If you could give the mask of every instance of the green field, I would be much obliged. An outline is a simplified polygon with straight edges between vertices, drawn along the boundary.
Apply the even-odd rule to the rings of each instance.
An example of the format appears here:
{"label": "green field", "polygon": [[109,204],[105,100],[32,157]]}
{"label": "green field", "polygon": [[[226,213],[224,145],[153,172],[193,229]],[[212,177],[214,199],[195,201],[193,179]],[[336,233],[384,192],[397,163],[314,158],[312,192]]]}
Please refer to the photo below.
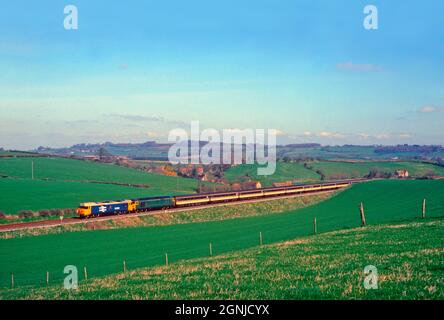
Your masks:
{"label": "green field", "polygon": [[409,175],[415,177],[421,177],[428,174],[439,175],[444,175],[444,167],[440,167],[436,165],[418,162],[389,162],[385,161],[371,162],[314,162],[309,164],[315,171],[320,170],[324,173],[327,180],[354,178],[358,178],[366,176],[372,169],[376,169],[382,172],[393,173],[399,169],[405,169],[409,171]]}
{"label": "green field", "polygon": [[6,175],[10,177],[27,178],[31,178],[31,162],[34,161],[34,179],[44,179],[70,181],[98,181],[148,185],[152,187],[160,188],[168,190],[176,190],[177,186],[177,182],[179,179],[179,189],[188,192],[192,191],[196,188],[197,184],[196,180],[179,178],[144,172],[111,164],[106,164],[94,162],[68,159],[62,158],[4,158],[0,160],[0,175]]}
{"label": "green field", "polygon": [[304,167],[304,164],[293,162],[288,163],[279,161],[277,164],[276,171],[273,175],[267,176],[258,176],[257,171],[258,165],[247,165],[245,164],[236,166],[229,169],[225,172],[225,178],[231,182],[241,181],[247,176],[253,180],[261,182],[263,186],[270,186],[275,182],[293,181],[300,182],[318,181],[322,178],[316,171],[320,170],[325,175],[324,180],[333,180],[355,178],[359,178],[367,176],[372,169],[376,169],[380,172],[385,172],[393,174],[398,169],[407,169],[411,177],[423,177],[426,175],[444,175],[444,167],[426,163],[407,161],[402,162],[380,161],[344,162],[317,161],[308,163],[308,168]]}
{"label": "green field", "polygon": [[[444,250],[442,240],[444,236],[444,222],[442,218],[418,222],[411,222],[406,224],[374,226],[327,233],[298,240],[245,250],[210,258],[202,258],[161,267],[139,269],[125,273],[80,282],[79,290],[73,291],[62,290],[61,284],[35,290],[21,288],[0,292],[0,298],[7,299],[219,299],[413,299],[444,299],[444,275],[443,268]],[[378,270],[378,290],[365,290],[363,283],[364,277],[363,270],[366,265],[375,265]]]}
{"label": "green field", "polygon": [[[78,206],[79,202],[121,199],[128,197],[162,195],[167,195],[175,193],[194,193],[197,187],[197,180],[178,177],[170,177],[162,175],[142,172],[137,170],[114,165],[60,158],[34,158],[0,158],[0,175],[8,178],[0,178],[0,210],[8,214],[13,214],[20,210],[30,210],[72,208]],[[125,184],[135,184],[149,186],[148,188],[135,188],[124,186],[108,184],[88,183],[93,181],[98,182]],[[31,161],[34,161],[34,180],[31,180]]]}
{"label": "green field", "polygon": [[444,216],[444,180],[399,181],[393,180],[368,182],[356,185],[332,198],[314,206],[286,213],[264,216],[234,219],[223,221],[187,224],[156,227],[145,227],[68,233],[0,240],[0,286],[9,286],[10,274],[14,273],[17,285],[42,285],[46,271],[51,272],[53,281],[62,281],[64,265],[72,264],[82,268],[87,265],[89,277],[104,275],[120,271],[123,259],[134,268],[163,264],[167,252],[171,263],[180,260],[207,256],[209,241],[213,243],[214,254],[220,254],[256,246],[259,241],[259,232],[262,232],[264,243],[270,243],[298,238],[311,234],[313,217],[317,217],[319,232],[323,232],[360,226],[358,203],[364,201],[367,223],[371,225],[376,224],[415,219],[421,215],[421,206],[423,198],[427,198],[427,217]]}
{"label": "green field", "polygon": [[16,151],[12,151],[0,150],[0,157],[10,157],[14,156],[15,157],[41,157],[41,155],[37,153],[32,152]]}
{"label": "green field", "polygon": [[55,181],[48,181],[12,179],[0,179],[0,209],[6,213],[13,214],[21,210],[61,209],[66,208],[74,208],[78,206],[80,202],[103,200],[121,199],[157,195],[164,191],[157,188],[141,189],[115,185],[109,185],[90,183]]}
{"label": "green field", "polygon": [[276,182],[282,182],[295,180],[301,182],[312,181],[316,181],[320,180],[320,176],[315,172],[304,167],[304,165],[300,163],[287,163],[278,161],[276,164],[276,170],[274,174],[269,176],[257,176],[257,170],[260,165],[254,164],[255,165],[244,164],[233,167],[225,172],[225,178],[231,182],[236,182],[247,176],[253,180],[260,181],[263,186],[270,186]]}
{"label": "green field", "polygon": [[344,146],[325,146],[297,148],[293,148],[286,146],[277,146],[277,152],[280,157],[290,157],[295,159],[312,158],[334,160],[354,160],[358,159],[363,160],[389,160],[394,158],[398,158],[404,160],[409,160],[426,156],[427,158],[440,157],[444,157],[444,151],[439,151],[431,153],[415,152],[399,152],[379,153],[374,151],[378,148],[374,146],[342,145]]}

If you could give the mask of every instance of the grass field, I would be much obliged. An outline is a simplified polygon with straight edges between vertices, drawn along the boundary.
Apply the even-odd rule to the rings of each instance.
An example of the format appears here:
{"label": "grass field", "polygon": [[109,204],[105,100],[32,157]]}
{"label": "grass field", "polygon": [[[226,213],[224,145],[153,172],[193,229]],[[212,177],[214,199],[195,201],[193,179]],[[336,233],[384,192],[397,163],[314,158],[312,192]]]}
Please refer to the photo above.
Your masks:
{"label": "grass field", "polygon": [[188,192],[192,191],[196,188],[197,184],[196,180],[173,177],[150,173],[143,172],[132,169],[109,164],[60,158],[4,158],[0,160],[0,175],[6,175],[10,177],[23,178],[31,178],[31,162],[34,161],[34,175],[35,179],[46,179],[62,181],[98,181],[148,185],[154,187],[169,190],[177,190],[177,181],[179,181],[179,189]]}
{"label": "grass field", "polygon": [[296,148],[286,147],[288,146],[277,147],[277,153],[281,156],[285,156],[295,158],[306,158],[308,157],[313,158],[335,160],[354,160],[358,159],[363,160],[389,160],[396,157],[400,159],[413,159],[416,157],[426,156],[431,158],[434,157],[443,157],[444,155],[443,151],[440,151],[427,154],[419,152],[401,152],[379,153],[375,152],[376,146],[362,146],[344,145],[342,146],[322,146],[316,147]]}
{"label": "grass field", "polygon": [[397,169],[407,169],[412,177],[422,177],[426,175],[444,175],[444,167],[440,167],[436,165],[418,162],[394,162],[386,161],[338,162],[321,161],[309,163],[310,170],[301,163],[293,163],[277,162],[276,172],[272,175],[268,176],[258,176],[257,171],[258,165],[240,165],[231,168],[224,173],[228,181],[233,182],[238,181],[247,176],[253,180],[260,181],[263,186],[271,186],[274,182],[295,181],[303,182],[312,181],[319,181],[322,177],[315,171],[321,170],[324,175],[326,180],[332,180],[364,177],[369,174],[370,170],[377,169],[381,172],[385,172],[393,174]]}
{"label": "grass field", "polygon": [[141,189],[115,185],[108,185],[92,183],[71,182],[57,181],[45,181],[21,179],[0,179],[0,209],[8,214],[13,214],[21,210],[61,209],[66,208],[74,208],[78,206],[80,202],[101,200],[114,199],[121,199],[139,197],[162,194],[166,191],[156,188]]}
{"label": "grass field", "polygon": [[263,186],[271,186],[273,183],[278,182],[290,181],[294,180],[303,182],[308,181],[316,181],[320,180],[320,176],[315,172],[304,167],[304,165],[300,163],[294,163],[276,162],[276,170],[274,174],[269,176],[257,176],[257,169],[259,165],[255,164],[250,165],[246,164],[239,165],[231,168],[225,172],[225,178],[231,182],[239,181],[243,177],[247,176],[256,181],[260,181]]}
{"label": "grass field", "polygon": [[[0,291],[0,298],[5,299],[444,299],[444,272],[443,268],[444,250],[442,240],[444,236],[444,220],[440,218],[421,222],[412,222],[404,224],[373,226],[342,231],[337,231],[286,242],[240,251],[211,258],[202,258],[161,267],[145,268],[87,281],[81,281],[79,291],[65,291],[60,284],[34,290],[23,288]],[[378,271],[378,289],[366,290],[363,285],[364,276],[363,270],[366,265],[375,265]]]}
{"label": "grass field", "polygon": [[41,157],[41,155],[37,153],[31,152],[16,151],[12,151],[0,150],[0,157],[12,157],[10,156],[18,157]]}
{"label": "grass field", "polygon": [[[194,193],[197,187],[197,180],[178,177],[170,177],[157,174],[147,173],[115,165],[59,158],[34,158],[0,158],[0,176],[5,176],[9,178],[0,178],[0,209],[8,214],[13,214],[20,210],[30,210],[72,208],[77,207],[80,202],[122,199],[128,197],[134,197],[160,195],[167,195],[175,193]],[[149,186],[149,188],[135,188],[108,184],[88,183],[88,181],[125,184],[137,184]],[[34,161],[34,176],[35,180],[31,180],[31,161]]]}
{"label": "grass field", "polygon": [[382,161],[374,162],[313,162],[309,165],[315,170],[321,170],[325,175],[326,179],[332,180],[336,179],[355,178],[365,177],[372,169],[377,169],[381,172],[393,173],[399,169],[405,169],[409,171],[409,175],[415,177],[421,177],[428,174],[440,175],[444,175],[444,167],[440,167],[435,165],[418,162],[386,162]]}
{"label": "grass field", "polygon": [[413,219],[420,216],[422,199],[427,197],[427,217],[444,216],[444,180],[401,181],[389,180],[387,181],[375,181],[356,185],[317,205],[286,213],[213,222],[183,224],[158,227],[148,227],[66,233],[43,236],[8,239],[0,239],[0,286],[8,286],[12,272],[15,276],[17,286],[29,284],[42,285],[46,271],[50,272],[55,282],[62,279],[64,266],[71,264],[81,267],[87,266],[91,277],[104,275],[120,271],[123,259],[134,268],[163,264],[167,252],[170,262],[200,257],[208,256],[208,245],[211,240],[215,254],[220,254],[256,246],[259,241],[259,232],[262,232],[264,243],[270,243],[298,238],[311,234],[313,217],[317,217],[319,232],[324,232],[360,226],[358,206],[359,201],[364,201],[366,216],[368,224],[376,224]]}

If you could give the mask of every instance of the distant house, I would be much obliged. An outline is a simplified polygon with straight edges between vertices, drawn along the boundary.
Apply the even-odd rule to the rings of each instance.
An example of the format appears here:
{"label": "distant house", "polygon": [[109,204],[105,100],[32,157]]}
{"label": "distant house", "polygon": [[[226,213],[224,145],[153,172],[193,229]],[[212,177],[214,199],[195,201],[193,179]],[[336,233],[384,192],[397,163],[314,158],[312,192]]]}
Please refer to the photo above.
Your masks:
{"label": "distant house", "polygon": [[274,187],[285,187],[292,186],[293,184],[293,182],[291,181],[287,181],[285,182],[276,182],[271,185]]}
{"label": "distant house", "polygon": [[236,182],[237,183],[232,183],[231,186],[231,190],[240,190],[242,189],[241,184]]}
{"label": "distant house", "polygon": [[408,170],[400,169],[402,170],[396,170],[395,173],[395,177],[400,178],[407,178],[409,177],[409,173]]}
{"label": "distant house", "polygon": [[262,187],[261,183],[258,181],[247,181],[249,182],[244,182],[242,185],[243,189],[258,189]]}
{"label": "distant house", "polygon": [[83,156],[83,159],[93,161],[98,161],[100,160],[99,156],[93,155],[87,155]]}
{"label": "distant house", "polygon": [[196,174],[199,176],[203,176],[204,174],[204,168],[202,167],[197,167],[196,170]]}
{"label": "distant house", "polygon": [[179,171],[181,175],[186,176],[191,176],[193,169],[191,166],[186,166],[188,167],[181,167]]}

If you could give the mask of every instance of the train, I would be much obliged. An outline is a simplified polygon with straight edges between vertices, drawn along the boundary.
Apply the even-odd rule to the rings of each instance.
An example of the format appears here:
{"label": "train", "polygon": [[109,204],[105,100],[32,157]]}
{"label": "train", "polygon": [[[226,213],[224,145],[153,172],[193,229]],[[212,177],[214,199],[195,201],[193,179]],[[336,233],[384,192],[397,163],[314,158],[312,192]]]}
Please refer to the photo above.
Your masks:
{"label": "train", "polygon": [[89,202],[81,203],[77,210],[77,215],[81,218],[88,218],[101,216],[125,214],[158,210],[182,207],[197,206],[228,202],[242,201],[245,200],[291,195],[312,193],[324,191],[332,191],[347,187],[353,183],[361,181],[363,179],[356,179],[354,180],[340,181],[321,184],[296,185],[285,187],[273,187],[248,190],[195,194],[191,195],[173,196],[161,196],[122,200],[95,202]]}

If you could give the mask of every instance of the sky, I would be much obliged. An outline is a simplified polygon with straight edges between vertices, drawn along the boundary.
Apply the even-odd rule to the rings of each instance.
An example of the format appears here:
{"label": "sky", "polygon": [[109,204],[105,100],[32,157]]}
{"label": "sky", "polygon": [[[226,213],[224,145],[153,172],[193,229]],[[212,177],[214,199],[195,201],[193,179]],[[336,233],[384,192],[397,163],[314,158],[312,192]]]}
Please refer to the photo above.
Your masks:
{"label": "sky", "polygon": [[[32,149],[39,146],[62,147],[77,143],[166,141],[170,131],[177,128],[189,129],[191,121],[199,121],[201,129],[277,129],[279,143],[317,142],[330,145],[355,144],[444,144],[444,2],[440,0],[394,0],[388,1],[332,0],[235,0],[92,1],[60,0],[25,1],[15,0],[2,3],[0,14],[0,147],[16,149]],[[378,30],[364,29],[364,6],[374,4],[378,10]],[[64,7],[71,4],[78,8],[78,30],[64,29]]]}

